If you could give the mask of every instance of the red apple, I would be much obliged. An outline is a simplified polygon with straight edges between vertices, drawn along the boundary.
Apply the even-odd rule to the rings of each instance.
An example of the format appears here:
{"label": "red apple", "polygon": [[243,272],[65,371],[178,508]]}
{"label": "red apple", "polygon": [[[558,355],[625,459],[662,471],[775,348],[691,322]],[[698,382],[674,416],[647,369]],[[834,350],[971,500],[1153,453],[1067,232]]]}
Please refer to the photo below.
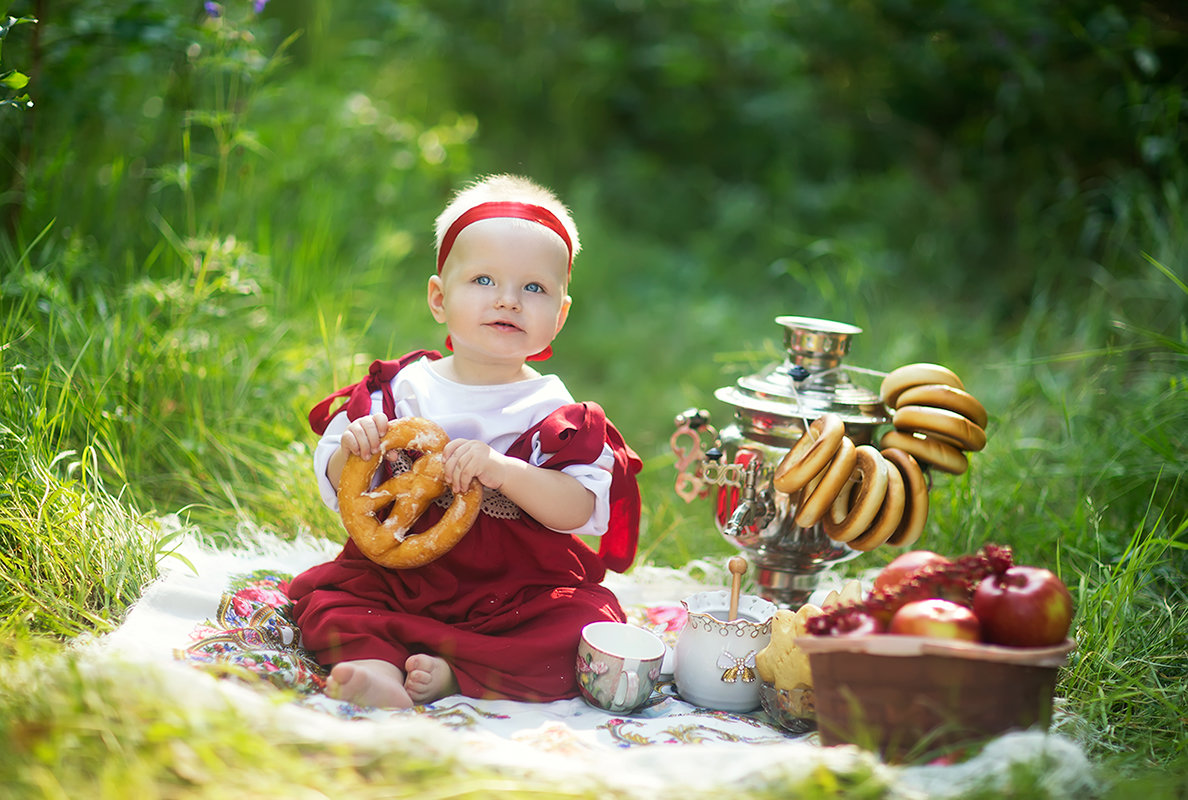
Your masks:
{"label": "red apple", "polygon": [[1065,584],[1052,572],[1043,568],[1027,566],[1013,566],[1000,575],[990,575],[981,581],[974,592],[973,605],[974,612],[981,622],[985,641],[996,644],[1023,647],[1051,646],[1063,642],[1067,637],[1073,614],[1072,598]]}
{"label": "red apple", "polygon": [[929,599],[910,602],[902,606],[892,617],[889,629],[891,634],[911,635],[980,642],[981,634],[979,620],[968,607],[947,600],[937,599]]}
{"label": "red apple", "polygon": [[901,585],[914,573],[921,568],[932,565],[945,565],[950,563],[950,559],[934,552],[925,550],[914,550],[902,554],[895,558],[880,571],[873,581],[873,587],[874,591],[893,590]]}
{"label": "red apple", "polygon": [[[893,615],[902,605],[913,600],[936,598],[968,603],[968,593],[955,592],[941,580],[922,577],[922,573],[934,571],[952,566],[953,562],[948,558],[931,551],[917,550],[902,554],[889,563],[874,579],[871,596],[874,601],[872,611],[884,627],[888,626]],[[916,585],[910,585],[911,580],[920,578]]]}

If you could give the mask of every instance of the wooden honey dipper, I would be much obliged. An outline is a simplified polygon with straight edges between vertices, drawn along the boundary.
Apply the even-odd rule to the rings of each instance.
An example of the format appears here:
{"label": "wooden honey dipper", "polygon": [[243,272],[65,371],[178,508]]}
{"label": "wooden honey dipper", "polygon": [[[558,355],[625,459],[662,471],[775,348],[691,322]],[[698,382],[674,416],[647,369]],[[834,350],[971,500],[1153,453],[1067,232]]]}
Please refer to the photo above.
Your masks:
{"label": "wooden honey dipper", "polygon": [[738,618],[738,612],[741,590],[742,575],[747,571],[747,563],[745,559],[741,557],[732,557],[728,563],[728,568],[732,575],[732,582],[728,618],[727,622],[732,622]]}

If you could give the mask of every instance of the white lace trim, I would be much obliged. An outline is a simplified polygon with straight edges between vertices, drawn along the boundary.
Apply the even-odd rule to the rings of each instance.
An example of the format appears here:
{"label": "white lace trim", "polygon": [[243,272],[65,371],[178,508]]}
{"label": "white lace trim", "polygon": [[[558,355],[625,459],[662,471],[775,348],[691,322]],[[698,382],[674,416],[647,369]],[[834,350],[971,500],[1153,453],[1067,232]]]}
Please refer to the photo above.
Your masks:
{"label": "white lace trim", "polygon": [[[481,512],[493,518],[509,520],[517,519],[521,516],[519,507],[501,492],[483,486],[483,498],[480,508]],[[452,504],[454,495],[448,487],[444,493],[434,500],[435,504],[443,508],[447,508]]]}
{"label": "white lace trim", "polygon": [[[493,518],[508,520],[520,518],[521,512],[518,506],[499,491],[483,487],[483,497],[480,511]],[[411,468],[413,461],[405,451],[401,450],[389,463],[390,476],[402,474]],[[447,508],[452,504],[454,497],[452,490],[447,487],[444,493],[435,499],[435,504],[442,508]]]}

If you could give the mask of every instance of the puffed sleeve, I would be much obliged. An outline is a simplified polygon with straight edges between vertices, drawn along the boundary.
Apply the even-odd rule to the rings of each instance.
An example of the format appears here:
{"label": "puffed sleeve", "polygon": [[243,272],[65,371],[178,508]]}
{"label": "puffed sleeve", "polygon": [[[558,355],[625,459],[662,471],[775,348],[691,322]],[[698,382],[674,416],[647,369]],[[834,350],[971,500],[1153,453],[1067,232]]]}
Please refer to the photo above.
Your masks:
{"label": "puffed sleeve", "polygon": [[574,465],[590,465],[599,461],[605,448],[609,448],[613,459],[606,531],[600,539],[599,554],[608,568],[620,572],[626,571],[634,560],[638,542],[641,503],[636,476],[643,465],[640,458],[625,442],[616,428],[610,423],[599,404],[586,402],[563,406],[518,439],[508,451],[509,455],[529,460],[535,440],[542,453],[551,454],[540,466],[559,470]]}

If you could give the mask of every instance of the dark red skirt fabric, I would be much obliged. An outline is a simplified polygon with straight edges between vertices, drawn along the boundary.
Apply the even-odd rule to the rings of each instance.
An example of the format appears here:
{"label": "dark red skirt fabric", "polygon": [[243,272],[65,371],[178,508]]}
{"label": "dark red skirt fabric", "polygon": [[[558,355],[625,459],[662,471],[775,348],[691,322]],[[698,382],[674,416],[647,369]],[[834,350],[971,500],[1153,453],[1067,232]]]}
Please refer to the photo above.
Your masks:
{"label": "dark red skirt fabric", "polygon": [[[614,594],[597,582],[581,578],[578,570],[572,570],[565,581],[544,582],[520,565],[493,562],[478,571],[472,583],[463,572],[449,572],[450,555],[475,548],[485,536],[473,529],[456,549],[439,561],[419,569],[395,571],[384,568],[363,557],[351,542],[335,561],[312,568],[293,579],[290,590],[303,643],[323,665],[367,658],[380,658],[403,668],[409,654],[426,653],[443,657],[451,664],[462,695],[546,701],[577,696],[575,658],[581,628],[590,621],[626,619]],[[535,535],[576,542],[594,562],[598,558],[576,538],[547,530]],[[585,555],[575,548],[560,559],[580,568]],[[507,521],[480,518],[486,527],[505,528]],[[601,566],[593,563],[590,575],[602,577]]]}
{"label": "dark red skirt fabric", "polygon": [[[450,552],[425,567],[392,571],[366,559],[350,540],[335,560],[312,568],[294,578],[290,590],[303,644],[324,665],[367,658],[381,658],[403,669],[409,654],[424,653],[444,657],[451,665],[463,695],[541,701],[577,697],[576,652],[581,629],[590,621],[626,619],[615,594],[601,585],[608,562],[621,571],[631,564],[638,535],[638,458],[618,440],[624,454],[616,480],[627,485],[612,488],[611,541],[619,544],[601,557],[576,536],[551,531],[524,514],[515,519],[496,518],[482,512],[469,532]],[[545,466],[558,469],[568,463],[593,463],[607,438],[607,425],[596,405],[567,406],[569,421],[546,434],[545,451],[556,453]],[[436,522],[443,511],[434,505],[413,527],[421,531]],[[526,460],[531,446],[524,437],[507,454]]]}

